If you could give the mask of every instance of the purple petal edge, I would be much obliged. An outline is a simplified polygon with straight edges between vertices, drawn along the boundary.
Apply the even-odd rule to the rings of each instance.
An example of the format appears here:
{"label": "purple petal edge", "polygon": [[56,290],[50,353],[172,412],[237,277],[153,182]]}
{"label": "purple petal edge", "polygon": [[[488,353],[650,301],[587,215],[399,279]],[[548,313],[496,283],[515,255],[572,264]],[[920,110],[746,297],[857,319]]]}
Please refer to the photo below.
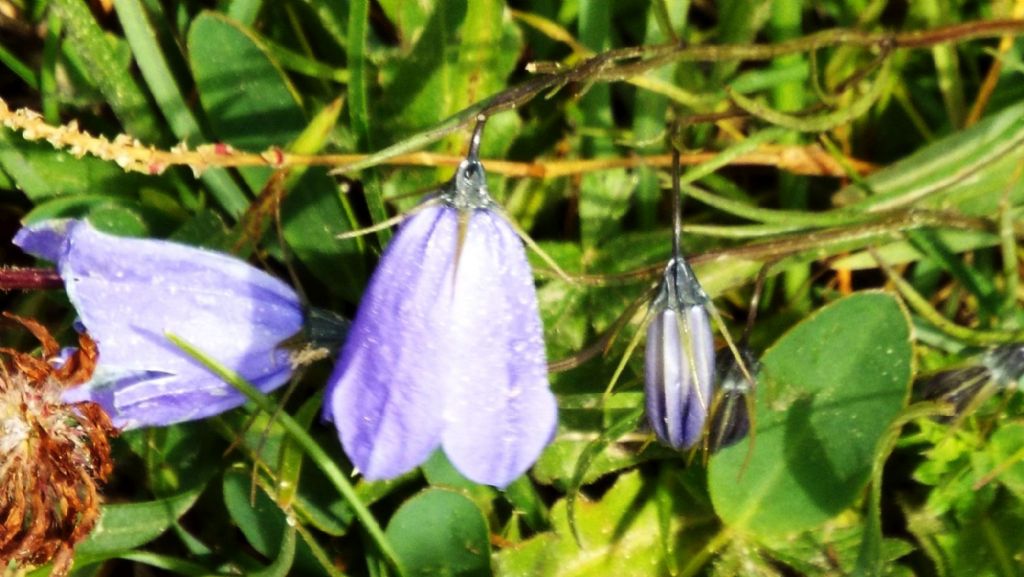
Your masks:
{"label": "purple petal edge", "polygon": [[329,380],[324,416],[335,423],[345,452],[367,479],[392,478],[413,469],[427,459],[440,442],[446,391],[444,382],[430,378],[443,370],[444,359],[440,351],[444,336],[436,333],[439,318],[444,318],[451,299],[450,276],[457,233],[457,214],[450,208],[439,206],[424,209],[408,220],[395,235],[381,259],[365,293],[335,369]]}
{"label": "purple petal edge", "polygon": [[465,243],[459,258],[454,300],[448,324],[449,361],[445,381],[450,390],[442,443],[448,458],[463,475],[476,482],[503,488],[520,476],[533,464],[553,437],[557,424],[557,403],[549,388],[545,344],[533,276],[522,242],[501,215],[491,211],[475,210],[470,220]]}
{"label": "purple petal edge", "polygon": [[[211,374],[177,375],[151,372],[124,376],[107,384],[91,383],[68,389],[62,396],[62,401],[69,403],[88,401],[97,403],[104,408],[115,426],[123,430],[166,426],[199,419],[219,414],[242,405],[247,400],[243,394]],[[269,392],[286,382],[290,377],[291,370],[281,370],[251,383],[260,391]]]}
{"label": "purple petal edge", "polygon": [[58,263],[66,251],[66,240],[71,232],[77,225],[79,221],[62,219],[58,220],[49,220],[34,224],[25,226],[18,231],[11,242],[27,253],[54,263]]}

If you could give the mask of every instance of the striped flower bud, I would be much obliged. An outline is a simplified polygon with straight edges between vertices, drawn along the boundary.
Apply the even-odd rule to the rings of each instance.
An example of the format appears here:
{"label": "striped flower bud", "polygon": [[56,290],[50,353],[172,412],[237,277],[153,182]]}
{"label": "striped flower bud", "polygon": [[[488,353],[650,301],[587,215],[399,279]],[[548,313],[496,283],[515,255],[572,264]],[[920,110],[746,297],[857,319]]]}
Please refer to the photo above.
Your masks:
{"label": "striped flower bud", "polygon": [[711,399],[715,368],[714,343],[706,307],[708,297],[699,284],[692,270],[683,258],[677,257],[668,262],[659,291],[651,306],[652,321],[647,331],[645,385],[647,416],[651,427],[662,442],[676,449],[691,448],[701,438]]}

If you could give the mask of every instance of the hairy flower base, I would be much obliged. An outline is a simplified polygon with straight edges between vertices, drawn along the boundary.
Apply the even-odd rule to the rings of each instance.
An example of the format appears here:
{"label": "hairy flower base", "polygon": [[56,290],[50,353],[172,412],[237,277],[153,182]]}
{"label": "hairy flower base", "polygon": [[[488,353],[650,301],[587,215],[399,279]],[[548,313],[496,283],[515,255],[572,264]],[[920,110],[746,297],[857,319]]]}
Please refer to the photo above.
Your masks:
{"label": "hairy flower base", "polygon": [[[69,381],[78,380],[91,370],[91,362],[79,354],[57,369],[45,362],[22,353],[6,350],[13,360],[13,367],[5,367],[0,379],[0,560],[21,565],[36,565],[54,561],[53,576],[65,575],[71,567],[73,548],[95,526],[100,510],[99,486],[111,473],[109,437],[117,433],[106,413],[95,403],[66,404],[60,398]],[[30,321],[21,321],[39,336],[41,328]],[[44,349],[52,352],[52,340],[44,340]]]}

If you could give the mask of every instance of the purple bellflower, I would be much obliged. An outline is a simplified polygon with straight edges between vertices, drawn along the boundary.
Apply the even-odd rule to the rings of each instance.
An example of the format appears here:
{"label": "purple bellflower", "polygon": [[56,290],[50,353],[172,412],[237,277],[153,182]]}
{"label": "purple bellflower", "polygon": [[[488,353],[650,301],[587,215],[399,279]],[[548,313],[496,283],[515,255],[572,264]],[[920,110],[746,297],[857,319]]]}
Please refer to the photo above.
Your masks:
{"label": "purple bellflower", "polygon": [[660,441],[676,449],[691,448],[701,438],[711,399],[715,368],[714,343],[706,307],[708,299],[687,262],[680,256],[676,256],[668,263],[657,295],[650,308],[653,319],[648,328],[645,359],[645,386],[646,410],[649,423]]}
{"label": "purple bellflower", "polygon": [[532,272],[521,240],[496,207],[487,190],[483,167],[473,151],[436,199],[408,219],[390,242],[368,286],[329,384],[323,416],[336,424],[345,452],[368,480],[397,477],[421,464],[440,446],[454,466],[470,480],[503,488],[526,471],[553,437],[557,423],[557,406],[548,384],[545,347]]}
{"label": "purple bellflower", "polygon": [[64,402],[94,401],[104,407],[117,427],[126,429],[168,425],[214,415],[243,404],[245,397],[170,342],[165,335],[175,334],[267,392],[287,382],[293,372],[289,353],[278,345],[302,330],[303,311],[295,292],[284,283],[232,256],[167,241],[118,237],[100,232],[84,220],[55,220],[28,226],[19,231],[13,242],[27,252],[55,263],[82,324],[98,345],[99,358],[92,380],[64,393]]}

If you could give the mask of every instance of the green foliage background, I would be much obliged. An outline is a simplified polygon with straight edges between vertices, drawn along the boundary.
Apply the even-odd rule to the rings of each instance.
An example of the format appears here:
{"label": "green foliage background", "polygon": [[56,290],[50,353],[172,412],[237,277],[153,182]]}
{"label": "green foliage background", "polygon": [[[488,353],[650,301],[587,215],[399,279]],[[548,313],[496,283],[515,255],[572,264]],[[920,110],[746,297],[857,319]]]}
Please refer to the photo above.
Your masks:
{"label": "green foliage background", "polygon": [[[560,409],[560,433],[531,472],[503,492],[471,484],[437,454],[422,469],[388,482],[352,481],[333,429],[317,419],[329,362],[312,366],[284,406],[288,427],[258,407],[282,401],[281,394],[207,421],[124,434],[115,444],[117,467],[99,528],[77,550],[75,575],[120,574],[136,563],[170,575],[395,575],[379,539],[386,539],[407,575],[598,576],[968,575],[1009,577],[1024,574],[1024,428],[1020,395],[1003,390],[951,423],[932,419],[942,407],[910,402],[913,378],[941,368],[974,362],[980,346],[1020,340],[1024,132],[1024,41],[970,36],[970,23],[1024,16],[1021,2],[832,0],[808,1],[616,1],[298,0],[166,1],[0,0],[0,95],[11,109],[29,106],[54,125],[75,121],[94,135],[127,134],[157,148],[225,142],[242,152],[377,153],[332,175],[325,166],[172,167],[157,176],[124,171],[113,161],[81,156],[0,128],[0,222],[8,239],[20,222],[75,215],[118,234],[167,238],[249,256],[285,279],[291,268],[312,305],[352,315],[389,231],[339,241],[339,234],[375,224],[412,207],[452,174],[451,160],[464,153],[473,115],[492,110],[482,146],[492,194],[575,282],[566,282],[535,254],[538,288]],[[671,251],[671,201],[663,162],[674,122],[683,151],[712,153],[687,169],[684,247],[734,335],[741,334],[758,272],[769,265],[751,343],[762,355],[755,437],[713,456],[678,454],[655,445],[641,423],[643,359],[629,354],[649,293]],[[73,314],[61,293],[7,294],[7,309],[44,321],[68,342]],[[958,32],[918,46],[831,32],[900,33],[959,24]],[[593,54],[629,46],[667,46],[597,66]],[[776,53],[771,48],[821,31],[825,42]],[[838,173],[786,155],[815,149]],[[896,292],[869,247],[906,280]],[[7,243],[0,248],[5,264],[34,264]],[[532,175],[507,176],[498,160],[521,162]],[[392,151],[434,154],[399,163]],[[860,175],[855,159],[880,169]],[[618,369],[622,373],[610,397],[603,396]],[[9,335],[9,344],[31,347],[23,336]],[[567,166],[569,176],[543,176]],[[764,153],[756,165],[743,154]]]}

